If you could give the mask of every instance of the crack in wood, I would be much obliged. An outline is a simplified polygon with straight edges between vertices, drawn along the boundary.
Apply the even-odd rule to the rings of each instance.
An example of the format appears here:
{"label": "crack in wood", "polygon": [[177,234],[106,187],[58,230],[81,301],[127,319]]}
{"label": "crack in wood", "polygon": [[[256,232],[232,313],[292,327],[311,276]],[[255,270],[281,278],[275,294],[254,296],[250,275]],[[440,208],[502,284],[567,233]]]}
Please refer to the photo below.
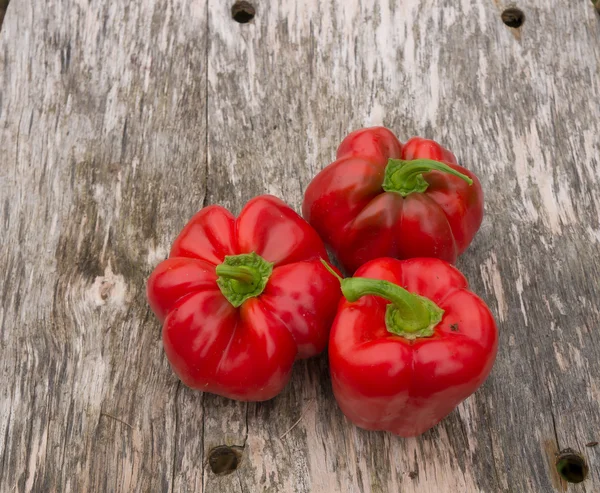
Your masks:
{"label": "crack in wood", "polygon": [[555,416],[554,413],[554,405],[552,396],[552,392],[548,386],[548,392],[550,403],[549,409],[550,411],[553,429],[554,436],[556,443],[557,451],[561,450],[558,435]]}
{"label": "crack in wood", "polygon": [[208,458],[205,458],[205,430],[206,432],[205,419],[206,414],[205,405],[205,397],[203,394],[201,397],[202,421],[202,428],[200,449],[201,451],[201,459],[200,464],[202,465],[201,480],[201,493],[205,491],[205,472],[208,465]]}
{"label": "crack in wood", "polygon": [[177,457],[179,438],[179,405],[178,401],[179,393],[181,388],[182,382],[179,380],[176,387],[174,399],[174,407],[175,423],[173,439],[173,451],[172,468],[171,487],[171,491],[174,492],[175,490],[175,486],[177,467],[176,468],[177,461]]}
{"label": "crack in wood", "polygon": [[[209,205],[209,133],[208,123],[209,113],[209,64],[210,44],[207,40],[205,50],[205,73],[204,77],[205,91],[204,105],[205,135],[205,147],[204,180],[204,194],[202,207]],[[206,0],[206,7],[205,14],[207,19],[205,31],[205,39],[209,40],[210,32],[210,8],[209,10],[210,1]]]}
{"label": "crack in wood", "polygon": [[240,488],[240,492],[243,493],[244,493],[244,490],[240,476],[239,470],[236,471],[236,476],[238,480],[238,484]]}
{"label": "crack in wood", "polygon": [[244,437],[243,441],[241,445],[233,445],[233,447],[236,447],[245,450],[249,433],[249,409],[250,403],[246,401],[245,406],[245,430]]}
{"label": "crack in wood", "polygon": [[3,23],[5,16],[10,0],[0,0],[0,30],[2,29]]}

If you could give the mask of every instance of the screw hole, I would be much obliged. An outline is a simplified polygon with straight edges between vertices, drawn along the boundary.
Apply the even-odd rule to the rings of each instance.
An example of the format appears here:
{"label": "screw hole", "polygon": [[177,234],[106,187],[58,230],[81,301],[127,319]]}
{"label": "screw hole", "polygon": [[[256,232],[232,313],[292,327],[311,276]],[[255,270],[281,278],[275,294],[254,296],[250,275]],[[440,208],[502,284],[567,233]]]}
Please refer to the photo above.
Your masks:
{"label": "screw hole", "polygon": [[237,469],[241,460],[241,454],[233,448],[228,446],[219,446],[212,449],[209,453],[209,465],[213,473],[219,476],[229,475]]}
{"label": "screw hole", "polygon": [[556,468],[560,476],[566,481],[570,483],[579,483],[585,480],[589,471],[585,458],[579,453],[569,448],[564,450],[560,451],[556,459]]}
{"label": "screw hole", "polygon": [[517,8],[508,8],[502,12],[501,17],[503,23],[509,27],[514,28],[520,28],[525,21],[525,15],[523,11]]}
{"label": "screw hole", "polygon": [[232,7],[231,11],[232,17],[236,22],[241,23],[247,23],[253,19],[256,13],[255,9],[253,5],[246,1],[237,1]]}

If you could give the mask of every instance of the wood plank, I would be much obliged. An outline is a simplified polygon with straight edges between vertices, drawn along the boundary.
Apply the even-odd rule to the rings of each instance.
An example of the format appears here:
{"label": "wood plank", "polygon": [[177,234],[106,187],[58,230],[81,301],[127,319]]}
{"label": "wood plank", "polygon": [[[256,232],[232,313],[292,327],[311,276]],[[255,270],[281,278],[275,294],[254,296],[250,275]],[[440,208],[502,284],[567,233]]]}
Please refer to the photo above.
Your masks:
{"label": "wood plank", "polygon": [[[0,263],[2,270],[2,383],[0,465],[3,491],[169,491],[178,450],[175,442],[177,383],[163,355],[159,330],[145,303],[145,281],[153,266],[167,254],[167,243],[203,200],[206,166],[205,126],[206,76],[206,5],[205,1],[169,1],[156,4],[122,1],[104,3],[65,1],[46,3],[12,1],[2,29],[0,144],[2,163],[3,246]],[[191,480],[182,472],[180,479]]]}
{"label": "wood plank", "polygon": [[[61,0],[42,5],[12,0],[1,30],[0,47],[0,195],[4,232],[0,260],[0,369],[0,490],[30,491],[384,492],[391,491],[545,492],[565,490],[551,467],[558,447],[581,450],[590,464],[589,479],[569,491],[600,491],[599,449],[584,446],[597,438],[600,419],[600,348],[593,332],[600,322],[598,244],[600,240],[599,127],[600,21],[589,2],[519,1],[527,19],[520,30],[507,28],[499,18],[505,6],[500,0],[466,0],[462,2],[342,0],[253,2],[257,17],[245,25],[231,20],[230,4],[211,0],[168,0],[159,4],[118,0],[106,4]],[[403,139],[416,134],[440,140],[481,177],[486,194],[486,219],[474,243],[458,263],[475,289],[490,305],[501,327],[500,351],[495,369],[485,386],[435,429],[413,440],[359,430],[344,420],[331,395],[326,355],[296,365],[292,382],[280,396],[263,404],[245,404],[194,392],[177,383],[162,352],[159,325],[146,306],[143,283],[188,218],[203,205],[220,202],[236,213],[256,193],[278,194],[299,211],[303,192],[313,175],[332,159],[338,142],[351,130],[369,124],[386,124]],[[240,448],[241,464],[232,475],[215,476],[207,462],[210,451],[221,444]]]}

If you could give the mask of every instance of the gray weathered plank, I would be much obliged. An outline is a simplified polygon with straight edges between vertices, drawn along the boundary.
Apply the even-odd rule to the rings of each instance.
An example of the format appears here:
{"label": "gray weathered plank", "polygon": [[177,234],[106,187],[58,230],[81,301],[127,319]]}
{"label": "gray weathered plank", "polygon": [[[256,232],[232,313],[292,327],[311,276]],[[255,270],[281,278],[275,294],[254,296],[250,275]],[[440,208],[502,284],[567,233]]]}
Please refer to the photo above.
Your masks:
{"label": "gray weathered plank", "polygon": [[[336,0],[255,2],[257,17],[246,25],[232,21],[229,4],[212,0],[168,0],[156,5],[140,0],[107,3],[61,0],[41,4],[12,0],[0,36],[0,199],[4,229],[0,263],[1,280],[0,490],[30,491],[384,492],[391,491],[547,492],[565,489],[552,472],[553,453],[567,445],[583,452],[590,464],[590,478],[570,491],[600,491],[599,449],[584,447],[600,435],[600,346],[593,333],[600,321],[598,246],[600,239],[599,127],[600,109],[600,22],[589,2],[519,2],[528,19],[520,30],[507,29],[500,20],[501,1],[467,0],[461,2]],[[486,219],[473,245],[458,262],[474,288],[492,306],[501,330],[500,350],[494,372],[484,387],[434,430],[415,440],[358,430],[345,421],[331,396],[326,356],[297,364],[292,382],[280,397],[262,404],[244,404],[194,392],[177,383],[162,352],[159,326],[145,305],[144,282],[186,220],[204,204],[221,203],[236,212],[256,193],[273,192],[299,210],[303,191],[315,172],[331,161],[337,144],[351,129],[382,122],[404,139],[416,134],[440,140],[481,177],[486,194]],[[217,445],[237,445],[243,449],[240,467],[231,475],[215,476],[207,465],[208,452]]]}
{"label": "gray weathered plank", "polygon": [[[106,3],[61,1],[41,4],[13,0],[2,28],[0,145],[2,160],[2,198],[4,225],[2,257],[2,405],[0,430],[5,438],[0,446],[2,490],[35,491],[151,491],[166,490],[171,483],[176,446],[176,383],[163,356],[159,332],[144,301],[144,283],[152,265],[165,256],[166,242],[204,198],[206,151],[205,141],[206,59],[206,2],[173,2],[154,5],[123,1]],[[178,198],[184,190],[186,201]]]}

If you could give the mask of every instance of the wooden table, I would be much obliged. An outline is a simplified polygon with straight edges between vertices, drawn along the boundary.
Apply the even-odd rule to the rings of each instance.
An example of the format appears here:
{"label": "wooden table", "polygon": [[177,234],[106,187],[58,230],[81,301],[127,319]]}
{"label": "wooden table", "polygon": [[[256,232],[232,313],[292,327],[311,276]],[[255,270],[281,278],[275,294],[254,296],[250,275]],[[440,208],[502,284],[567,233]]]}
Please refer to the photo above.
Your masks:
{"label": "wooden table", "polygon": [[[568,446],[582,453],[591,470],[587,479],[567,491],[600,492],[600,448],[588,443],[600,440],[600,41],[600,19],[589,0],[519,0],[525,21],[520,28],[507,28],[500,16],[508,5],[501,0],[434,1],[430,0],[253,0],[256,14],[248,24],[232,20],[231,1],[201,0],[51,0],[44,2],[11,0],[0,37],[0,302],[0,491],[120,492],[490,492],[541,493],[568,490],[554,469],[555,454]],[[414,440],[359,430],[345,420],[332,397],[326,356],[296,364],[291,384],[276,399],[260,404],[240,403],[186,389],[174,376],[162,351],[159,325],[145,300],[145,281],[185,222],[205,204],[220,203],[237,213],[246,201],[258,193],[274,193],[299,210],[304,190],[314,174],[332,160],[337,145],[348,131],[374,123],[389,126],[404,140],[415,134],[437,139],[456,152],[461,162],[480,176],[486,195],[486,218],[474,242],[458,264],[496,315],[501,333],[498,360],[486,384],[432,431]],[[224,464],[208,458],[217,445],[240,455],[235,472],[220,477],[211,470]]]}

